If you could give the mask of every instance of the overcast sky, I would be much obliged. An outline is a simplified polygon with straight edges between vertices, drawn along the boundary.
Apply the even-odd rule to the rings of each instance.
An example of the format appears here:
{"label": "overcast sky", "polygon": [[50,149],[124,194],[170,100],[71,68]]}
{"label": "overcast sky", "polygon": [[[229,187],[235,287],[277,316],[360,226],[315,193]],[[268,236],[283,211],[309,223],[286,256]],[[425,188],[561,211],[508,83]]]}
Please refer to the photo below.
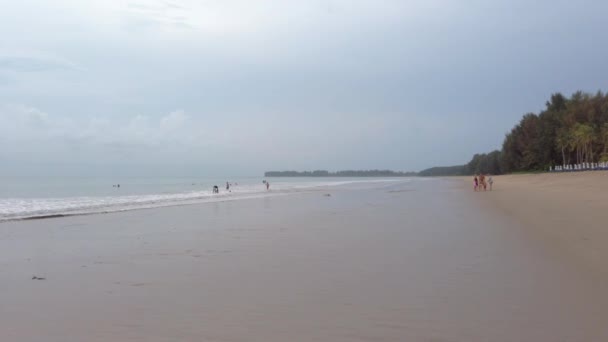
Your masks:
{"label": "overcast sky", "polygon": [[56,169],[123,168],[137,171],[187,169],[213,174],[254,175],[269,169],[356,169],[383,168],[409,170],[468,162],[473,154],[499,148],[505,135],[525,112],[538,112],[552,92],[608,90],[608,39],[606,33],[607,1],[570,1],[474,0],[469,1],[405,0],[290,0],[128,1],[0,0],[0,163],[2,170]]}

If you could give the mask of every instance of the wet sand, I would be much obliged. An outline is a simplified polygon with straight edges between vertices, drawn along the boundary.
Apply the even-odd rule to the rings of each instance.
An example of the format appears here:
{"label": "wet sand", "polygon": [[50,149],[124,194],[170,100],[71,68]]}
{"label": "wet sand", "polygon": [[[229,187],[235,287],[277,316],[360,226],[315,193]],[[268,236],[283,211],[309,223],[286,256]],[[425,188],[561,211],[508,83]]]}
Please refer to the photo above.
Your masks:
{"label": "wet sand", "polygon": [[558,250],[560,256],[578,263],[578,267],[591,268],[591,272],[599,273],[608,278],[608,172],[604,171],[588,172],[497,176],[494,192],[489,196],[478,197],[494,208],[527,228],[527,233]]}
{"label": "wet sand", "polygon": [[[581,268],[566,255],[557,259],[554,246],[539,238],[530,238],[528,223],[500,209],[463,186],[464,182],[451,180],[418,180],[408,183],[377,185],[375,189],[350,188],[260,199],[127,212],[0,224],[0,341],[456,341],[608,341],[608,289],[591,268]],[[507,182],[497,178],[496,187]],[[47,278],[33,281],[32,276]]]}

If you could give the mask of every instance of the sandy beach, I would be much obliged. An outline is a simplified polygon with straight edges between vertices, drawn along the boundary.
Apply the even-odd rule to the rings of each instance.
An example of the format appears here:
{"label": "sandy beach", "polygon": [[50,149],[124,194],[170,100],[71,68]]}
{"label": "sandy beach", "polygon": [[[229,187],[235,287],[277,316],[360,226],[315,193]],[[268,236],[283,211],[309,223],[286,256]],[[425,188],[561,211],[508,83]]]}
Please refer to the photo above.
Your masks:
{"label": "sandy beach", "polygon": [[507,215],[527,228],[526,231],[545,243],[559,250],[559,255],[573,262],[578,262],[579,267],[592,268],[592,272],[608,275],[608,221],[608,171],[595,172],[513,175],[495,177],[497,183],[491,196],[480,198],[501,213]]}
{"label": "sandy beach", "polygon": [[510,176],[497,177],[493,193],[475,193],[463,179],[426,179],[362,186],[346,186],[283,196],[53,219],[0,223],[0,341],[435,341],[608,341],[608,300],[601,262],[608,236],[600,222],[607,222],[606,174],[593,174]]}

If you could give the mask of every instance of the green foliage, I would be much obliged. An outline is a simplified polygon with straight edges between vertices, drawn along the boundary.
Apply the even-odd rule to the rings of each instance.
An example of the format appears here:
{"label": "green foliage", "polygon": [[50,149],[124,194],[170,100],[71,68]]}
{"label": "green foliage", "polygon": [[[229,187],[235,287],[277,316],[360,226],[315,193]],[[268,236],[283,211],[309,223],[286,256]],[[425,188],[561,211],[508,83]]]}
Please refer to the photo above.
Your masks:
{"label": "green foliage", "polygon": [[[495,151],[485,154],[475,154],[468,164],[444,167],[434,167],[417,173],[421,176],[452,176],[469,175],[482,173],[487,174],[517,173],[542,171],[554,166],[584,163],[608,162],[608,95],[599,91],[594,95],[578,91],[568,98],[559,93],[552,94],[550,100],[546,102],[546,109],[537,114],[533,113],[525,114],[520,121],[505,137],[501,151]],[[417,174],[380,170],[370,170],[368,171],[342,171],[331,173],[326,171],[300,172],[291,171],[275,172],[267,172],[265,176],[321,176],[325,177],[340,176],[412,176]]]}
{"label": "green foliage", "polygon": [[303,172],[295,171],[269,171],[265,172],[265,177],[409,177],[418,175],[414,172],[405,172],[386,170],[350,170],[331,172],[324,170],[316,170],[314,171],[301,171]]}
{"label": "green foliage", "polygon": [[546,170],[550,167],[559,165],[585,163],[608,162],[608,95],[599,91],[594,95],[578,91],[568,98],[559,93],[552,94],[550,100],[546,102],[546,109],[537,114],[533,113],[525,114],[520,121],[505,137],[501,151],[496,151],[486,154],[475,154],[468,164],[461,166],[433,168],[420,172],[420,175],[466,175],[479,174],[526,173]]}
{"label": "green foliage", "polygon": [[497,150],[487,154],[476,154],[468,164],[466,165],[465,174],[469,175],[474,174],[502,174],[501,158],[502,156],[501,151]]}
{"label": "green foliage", "polygon": [[608,95],[598,92],[594,95],[577,91],[569,99],[558,93],[552,95],[550,100],[546,104],[546,109],[537,115],[532,113],[526,114],[504,139],[500,163],[502,172],[512,172],[544,170],[551,166],[586,162],[591,163],[608,160]]}
{"label": "green foliage", "polygon": [[435,167],[424,170],[418,173],[419,176],[460,176],[477,174],[481,173],[488,174],[502,174],[501,161],[502,154],[501,151],[494,151],[487,154],[476,154],[468,164],[462,165],[442,167]]}
{"label": "green foliage", "polygon": [[468,174],[467,165],[456,165],[458,166],[436,167],[430,168],[419,172],[418,175],[426,177],[439,176],[460,176]]}
{"label": "green foliage", "polygon": [[608,122],[607,122],[602,125],[598,139],[599,141],[603,146],[602,152],[600,156],[600,162],[607,162],[608,160]]}

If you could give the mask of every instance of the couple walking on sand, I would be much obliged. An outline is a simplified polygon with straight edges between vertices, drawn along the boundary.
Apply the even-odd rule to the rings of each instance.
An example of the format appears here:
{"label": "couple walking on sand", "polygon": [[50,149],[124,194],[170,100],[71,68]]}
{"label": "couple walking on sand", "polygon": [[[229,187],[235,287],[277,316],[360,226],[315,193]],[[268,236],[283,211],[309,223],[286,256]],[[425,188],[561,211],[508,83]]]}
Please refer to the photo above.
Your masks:
{"label": "couple walking on sand", "polygon": [[486,180],[486,176],[483,174],[478,174],[480,175],[475,175],[474,180],[474,191],[481,191],[483,187],[483,191],[487,190],[488,183],[489,185],[490,191],[492,191],[493,181],[492,175],[488,175],[487,183]]}

